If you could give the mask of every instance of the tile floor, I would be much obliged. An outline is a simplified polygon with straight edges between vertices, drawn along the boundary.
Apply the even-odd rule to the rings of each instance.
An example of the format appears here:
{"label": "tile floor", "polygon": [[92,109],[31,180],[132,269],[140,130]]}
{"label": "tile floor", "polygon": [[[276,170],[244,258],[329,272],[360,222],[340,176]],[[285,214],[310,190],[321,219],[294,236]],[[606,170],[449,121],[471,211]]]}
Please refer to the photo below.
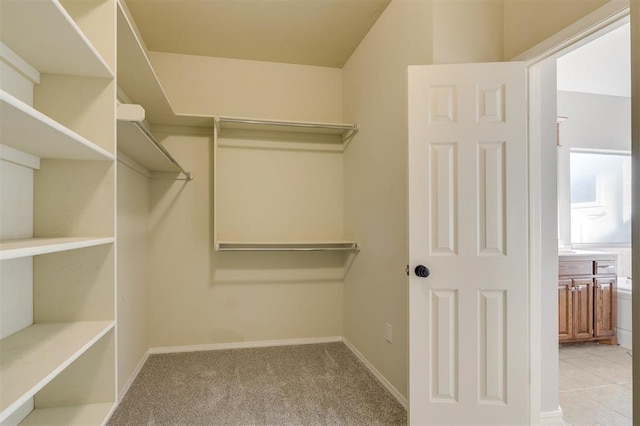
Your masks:
{"label": "tile floor", "polygon": [[560,404],[562,408],[565,423],[572,426],[617,425],[632,425],[632,365],[631,350],[620,346],[612,346],[593,343],[561,344],[559,356],[560,362]]}

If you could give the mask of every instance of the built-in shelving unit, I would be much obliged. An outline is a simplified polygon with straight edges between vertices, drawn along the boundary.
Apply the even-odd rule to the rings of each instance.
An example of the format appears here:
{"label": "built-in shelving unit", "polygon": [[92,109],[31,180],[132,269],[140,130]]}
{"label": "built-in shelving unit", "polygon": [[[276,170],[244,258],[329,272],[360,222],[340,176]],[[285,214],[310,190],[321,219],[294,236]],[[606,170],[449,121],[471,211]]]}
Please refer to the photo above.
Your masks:
{"label": "built-in shelving unit", "polygon": [[[2,376],[0,383],[0,412],[9,414],[33,396],[103,336],[114,327],[114,321],[88,321],[84,322],[45,324],[33,325],[0,341],[0,369]],[[6,416],[0,415],[0,421]]]}
{"label": "built-in shelving unit", "polygon": [[116,0],[89,0],[81,1],[38,0],[34,1],[0,1],[0,71],[3,75],[0,91],[0,218],[0,270],[2,285],[0,304],[0,424],[104,424],[115,406],[115,299],[115,161],[116,157],[114,104],[116,96],[115,72]]}
{"label": "built-in shelving unit", "polygon": [[215,120],[216,128],[214,135],[214,220],[215,250],[223,252],[257,252],[332,251],[359,252],[357,242],[342,239],[342,154],[358,130],[358,124],[328,123],[217,116]]}

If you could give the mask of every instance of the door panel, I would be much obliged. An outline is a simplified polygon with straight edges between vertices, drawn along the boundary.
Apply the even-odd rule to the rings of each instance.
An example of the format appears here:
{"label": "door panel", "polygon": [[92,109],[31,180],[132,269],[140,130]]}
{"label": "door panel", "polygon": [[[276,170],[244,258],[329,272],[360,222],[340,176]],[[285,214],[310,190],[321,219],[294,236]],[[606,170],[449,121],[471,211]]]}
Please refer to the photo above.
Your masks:
{"label": "door panel", "polygon": [[573,279],[573,286],[572,297],[574,324],[574,339],[588,339],[593,337],[593,279]]}
{"label": "door panel", "polygon": [[596,308],[595,319],[595,337],[615,336],[616,334],[617,312],[616,291],[616,278],[609,278],[605,279],[599,278],[595,280],[595,288],[594,293],[596,298],[595,303]]}
{"label": "door panel", "polygon": [[559,327],[559,342],[566,341],[573,339],[573,321],[572,286],[572,279],[565,279],[563,280],[559,280],[558,291],[558,309],[559,319],[558,323]]}
{"label": "door panel", "polygon": [[526,71],[522,63],[498,63],[425,66],[409,67],[409,212],[411,270],[421,262],[429,267],[432,274],[427,278],[410,277],[410,390],[410,424],[526,424],[529,417],[529,384],[527,194]]}

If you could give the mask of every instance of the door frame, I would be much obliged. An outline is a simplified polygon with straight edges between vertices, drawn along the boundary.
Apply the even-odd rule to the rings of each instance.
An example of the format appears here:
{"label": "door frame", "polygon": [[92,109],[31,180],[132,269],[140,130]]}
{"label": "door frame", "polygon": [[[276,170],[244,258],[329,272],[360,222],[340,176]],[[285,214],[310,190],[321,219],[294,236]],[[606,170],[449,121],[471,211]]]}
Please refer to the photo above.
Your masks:
{"label": "door frame", "polygon": [[[555,74],[555,59],[599,37],[605,33],[629,21],[630,11],[630,0],[611,1],[542,42],[511,60],[525,62],[528,70],[529,100],[529,227],[530,337],[530,377],[531,385],[530,402],[531,424],[556,424],[562,421],[562,411],[559,405],[555,411],[542,411],[542,391],[549,392],[559,393],[557,370],[555,379],[547,383],[542,380],[542,365],[558,365],[558,344],[555,338],[555,347],[543,347],[543,333],[557,333],[557,320],[554,329],[542,327],[543,316],[542,311],[545,302],[552,302],[542,297],[545,268],[557,269],[557,256],[555,256],[555,267],[544,260],[544,255],[557,249],[557,243],[550,245],[549,241],[557,241],[557,233],[550,235],[557,227],[557,197],[551,201],[548,195],[550,190],[554,195],[557,188],[557,181],[555,177],[545,179],[542,169],[544,154],[542,150],[545,137],[550,131],[555,134],[556,122],[551,123],[543,118],[543,112],[545,75],[550,69]],[[640,294],[634,294],[634,308],[640,301]],[[555,353],[555,357],[544,356],[545,349],[550,353]],[[634,215],[634,225],[638,225],[638,216]],[[640,370],[635,365],[637,361],[634,361],[634,371]],[[636,53],[632,42],[632,54]],[[558,291],[553,286],[554,294]]]}

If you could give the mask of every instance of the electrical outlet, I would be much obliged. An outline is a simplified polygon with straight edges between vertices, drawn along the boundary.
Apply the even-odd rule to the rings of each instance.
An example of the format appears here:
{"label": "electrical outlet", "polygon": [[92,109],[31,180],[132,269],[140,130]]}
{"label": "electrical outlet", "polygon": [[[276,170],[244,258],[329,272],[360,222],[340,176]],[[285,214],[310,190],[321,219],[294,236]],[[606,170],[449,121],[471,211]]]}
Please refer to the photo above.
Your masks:
{"label": "electrical outlet", "polygon": [[385,339],[387,342],[392,343],[392,326],[388,323],[386,323],[385,332]]}

